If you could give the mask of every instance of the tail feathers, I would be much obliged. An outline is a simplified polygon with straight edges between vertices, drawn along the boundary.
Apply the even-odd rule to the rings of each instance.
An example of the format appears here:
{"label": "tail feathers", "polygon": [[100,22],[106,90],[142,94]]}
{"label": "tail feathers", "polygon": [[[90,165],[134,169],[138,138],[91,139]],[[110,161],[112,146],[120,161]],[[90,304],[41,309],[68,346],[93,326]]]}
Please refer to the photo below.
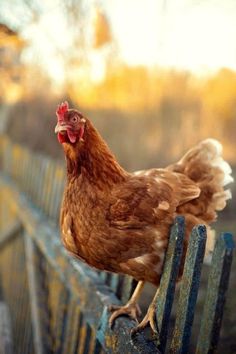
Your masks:
{"label": "tail feathers", "polygon": [[231,175],[232,171],[230,165],[222,158],[222,146],[216,139],[206,139],[188,151],[176,165],[171,166],[172,170],[186,175],[196,183],[201,190],[200,196],[194,200],[185,204],[179,208],[181,213],[189,212],[203,220],[207,223],[210,223],[216,219],[216,211],[222,210],[226,205],[226,201],[231,198],[231,193],[230,189],[225,189],[223,188],[233,181],[233,177]]}
{"label": "tail feathers", "polygon": [[229,164],[225,161],[221,155],[222,155],[222,146],[217,140],[213,139],[207,139],[200,143],[206,151],[212,151],[212,159],[209,158],[209,161],[212,167],[213,168],[218,170],[219,182],[221,186],[225,186],[234,181],[233,177],[231,176],[232,170]]}

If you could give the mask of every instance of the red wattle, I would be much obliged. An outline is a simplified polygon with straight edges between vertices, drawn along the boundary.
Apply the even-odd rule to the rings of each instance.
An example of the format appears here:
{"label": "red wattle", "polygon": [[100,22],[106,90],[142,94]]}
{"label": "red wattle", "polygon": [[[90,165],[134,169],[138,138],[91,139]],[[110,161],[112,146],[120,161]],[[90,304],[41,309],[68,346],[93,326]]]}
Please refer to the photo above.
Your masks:
{"label": "red wattle", "polygon": [[66,140],[65,135],[64,135],[60,133],[58,133],[57,136],[59,143],[61,143],[61,144],[65,142],[66,142]]}

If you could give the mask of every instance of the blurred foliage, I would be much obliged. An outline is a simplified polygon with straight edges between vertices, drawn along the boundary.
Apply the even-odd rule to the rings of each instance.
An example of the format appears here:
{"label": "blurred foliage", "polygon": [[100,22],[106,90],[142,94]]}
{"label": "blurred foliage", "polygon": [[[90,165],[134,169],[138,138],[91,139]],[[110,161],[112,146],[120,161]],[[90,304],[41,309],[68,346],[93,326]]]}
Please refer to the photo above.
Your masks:
{"label": "blurred foliage", "polygon": [[112,36],[109,23],[107,18],[105,14],[97,7],[96,10],[94,22],[94,48],[96,49],[100,48],[108,43],[112,41]]}
{"label": "blurred foliage", "polygon": [[0,102],[2,101],[6,102],[13,103],[21,98],[22,96],[21,77],[24,69],[19,59],[19,55],[21,51],[25,44],[18,34],[18,33],[11,30],[6,26],[0,23],[0,74],[1,78],[0,83]]}

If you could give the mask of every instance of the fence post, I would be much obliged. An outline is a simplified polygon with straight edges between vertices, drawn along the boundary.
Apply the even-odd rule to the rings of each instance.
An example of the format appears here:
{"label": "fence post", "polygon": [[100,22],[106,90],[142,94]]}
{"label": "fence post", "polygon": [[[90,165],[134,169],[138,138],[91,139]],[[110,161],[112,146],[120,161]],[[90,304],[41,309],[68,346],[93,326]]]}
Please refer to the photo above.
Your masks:
{"label": "fence post", "polygon": [[226,293],[228,286],[233,254],[233,250],[235,246],[233,240],[232,235],[228,233],[223,233],[217,240],[212,258],[212,262],[208,282],[208,286],[201,324],[196,353],[201,354],[207,354],[214,353],[217,347],[220,332]]}
{"label": "fence post", "polygon": [[181,354],[188,353],[189,341],[190,341],[191,331],[194,315],[194,313],[199,285],[201,272],[201,268],[204,256],[206,237],[206,227],[201,225],[193,228],[190,238],[186,255],[185,264],[181,283],[176,319],[175,327],[171,344],[170,353],[176,353]]}
{"label": "fence post", "polygon": [[158,330],[158,347],[162,353],[165,351],[170,317],[174,296],[175,290],[176,280],[178,276],[182,253],[183,246],[184,230],[184,217],[177,217],[173,226],[171,230],[170,237],[164,264],[163,273],[160,284],[160,290],[159,295],[157,301],[157,307],[156,314]]}
{"label": "fence post", "polygon": [[32,323],[34,339],[34,346],[36,354],[43,354],[42,336],[41,331],[41,327],[39,311],[39,306],[37,296],[37,287],[36,276],[35,272],[36,272],[34,264],[35,264],[34,259],[34,247],[32,239],[28,235],[24,234],[25,247],[26,257],[26,263],[28,278],[29,289],[30,299],[31,311]]}

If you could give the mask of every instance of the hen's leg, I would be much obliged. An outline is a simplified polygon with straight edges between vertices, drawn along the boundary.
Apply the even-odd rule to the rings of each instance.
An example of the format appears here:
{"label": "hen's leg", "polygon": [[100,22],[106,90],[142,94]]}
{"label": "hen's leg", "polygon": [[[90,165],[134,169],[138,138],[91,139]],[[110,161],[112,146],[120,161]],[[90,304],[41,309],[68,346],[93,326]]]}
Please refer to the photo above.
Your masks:
{"label": "hen's leg", "polygon": [[142,330],[148,326],[149,325],[154,333],[158,333],[158,330],[156,320],[156,302],[159,292],[159,288],[158,288],[152,301],[151,304],[150,304],[146,314],[142,321],[134,328],[131,331],[131,335],[133,335],[138,332]]}
{"label": "hen's leg", "polygon": [[114,313],[110,316],[109,323],[110,327],[112,327],[114,320],[118,317],[122,315],[125,315],[130,317],[138,322],[138,316],[142,315],[141,314],[141,311],[139,306],[137,303],[137,301],[141,294],[144,285],[144,281],[139,281],[130,299],[127,303],[126,305],[122,306],[111,305],[109,308],[110,311],[114,311]]}

